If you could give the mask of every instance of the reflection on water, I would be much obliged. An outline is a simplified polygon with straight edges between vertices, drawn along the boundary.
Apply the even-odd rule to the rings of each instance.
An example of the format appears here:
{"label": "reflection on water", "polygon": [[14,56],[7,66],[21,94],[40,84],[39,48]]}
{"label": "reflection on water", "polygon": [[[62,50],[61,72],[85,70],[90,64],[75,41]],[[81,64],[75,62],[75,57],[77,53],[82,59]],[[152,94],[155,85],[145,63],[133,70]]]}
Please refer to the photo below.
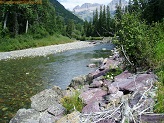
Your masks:
{"label": "reflection on water", "polygon": [[[20,59],[4,60],[0,61],[0,118],[0,123],[8,123],[10,119],[16,112],[19,108],[29,108],[30,106],[30,100],[29,98],[37,93],[42,90],[47,89],[45,88],[50,88],[55,85],[59,86],[63,89],[64,89],[68,86],[71,81],[72,78],[79,75],[84,75],[94,70],[94,68],[87,68],[86,65],[92,62],[90,60],[91,58],[100,57],[104,57],[108,56],[110,52],[109,50],[113,48],[113,46],[108,44],[102,44],[97,46],[76,50],[72,50],[65,52],[51,55],[44,57],[26,58]],[[107,50],[104,51],[101,49],[105,47]]]}

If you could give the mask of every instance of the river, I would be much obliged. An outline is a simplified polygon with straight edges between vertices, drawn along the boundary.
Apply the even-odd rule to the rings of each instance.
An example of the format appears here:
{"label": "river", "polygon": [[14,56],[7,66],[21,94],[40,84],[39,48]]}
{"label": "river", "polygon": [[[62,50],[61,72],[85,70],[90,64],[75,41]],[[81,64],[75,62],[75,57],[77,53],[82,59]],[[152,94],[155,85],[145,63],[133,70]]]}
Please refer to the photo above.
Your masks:
{"label": "river", "polygon": [[30,106],[30,97],[43,90],[49,88],[53,87],[55,85],[59,86],[60,88],[64,89],[68,86],[72,79],[72,78],[80,75],[84,75],[95,70],[95,68],[89,68],[85,66],[91,63],[91,59],[94,58],[106,57],[110,55],[111,51],[110,51],[113,47],[113,45],[109,44],[99,44],[92,47],[85,48],[81,49],[71,50],[65,52],[39,57],[35,57],[29,58],[31,57],[13,59],[7,60],[1,60],[0,63],[0,119],[0,123],[8,123],[10,119],[14,116],[18,109],[23,108],[29,108]]}

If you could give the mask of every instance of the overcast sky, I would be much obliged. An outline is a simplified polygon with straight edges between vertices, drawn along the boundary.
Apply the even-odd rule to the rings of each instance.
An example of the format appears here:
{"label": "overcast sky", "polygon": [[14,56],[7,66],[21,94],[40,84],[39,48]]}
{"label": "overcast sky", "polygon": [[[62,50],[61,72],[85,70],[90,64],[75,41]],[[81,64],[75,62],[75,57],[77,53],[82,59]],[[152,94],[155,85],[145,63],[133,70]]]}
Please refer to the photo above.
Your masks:
{"label": "overcast sky", "polygon": [[109,4],[111,0],[57,0],[64,6],[65,6],[66,9],[68,9],[72,10],[75,6],[80,5],[80,6],[85,3],[94,3],[105,4],[105,5]]}

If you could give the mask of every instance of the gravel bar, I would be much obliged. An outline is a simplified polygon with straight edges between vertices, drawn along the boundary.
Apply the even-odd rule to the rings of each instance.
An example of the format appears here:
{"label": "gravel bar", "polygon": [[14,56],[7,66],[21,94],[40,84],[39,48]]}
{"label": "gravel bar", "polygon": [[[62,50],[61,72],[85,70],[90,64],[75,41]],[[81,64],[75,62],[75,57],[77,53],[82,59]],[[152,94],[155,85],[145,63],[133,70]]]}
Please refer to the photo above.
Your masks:
{"label": "gravel bar", "polygon": [[74,49],[79,49],[81,48],[94,46],[95,45],[90,42],[82,41],[77,41],[75,42],[67,43],[65,44],[53,45],[41,47],[36,48],[32,48],[21,50],[12,51],[8,52],[0,52],[0,60],[5,59],[12,59],[22,57],[28,57],[41,56],[45,56],[51,54],[53,54],[69,50]]}

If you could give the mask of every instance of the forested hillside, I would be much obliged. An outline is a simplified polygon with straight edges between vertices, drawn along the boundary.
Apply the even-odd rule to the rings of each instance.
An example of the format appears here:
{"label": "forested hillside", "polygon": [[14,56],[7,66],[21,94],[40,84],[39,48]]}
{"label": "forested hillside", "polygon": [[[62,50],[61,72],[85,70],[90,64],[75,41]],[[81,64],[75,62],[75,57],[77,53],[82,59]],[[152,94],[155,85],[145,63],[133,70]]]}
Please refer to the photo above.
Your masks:
{"label": "forested hillside", "polygon": [[75,29],[77,23],[81,23],[84,22],[67,10],[58,2],[55,0],[51,0],[51,2],[48,0],[43,0],[41,4],[1,4],[0,7],[0,29],[1,27],[0,34],[0,51],[4,51],[20,49],[31,47],[53,44],[53,40],[52,42],[47,44],[43,41],[42,43],[38,41],[37,43],[36,40],[55,35],[55,37],[60,38],[62,39],[60,40],[70,40],[63,37],[61,36],[65,36],[72,37],[72,32],[67,33],[67,29],[71,23],[74,29]]}

